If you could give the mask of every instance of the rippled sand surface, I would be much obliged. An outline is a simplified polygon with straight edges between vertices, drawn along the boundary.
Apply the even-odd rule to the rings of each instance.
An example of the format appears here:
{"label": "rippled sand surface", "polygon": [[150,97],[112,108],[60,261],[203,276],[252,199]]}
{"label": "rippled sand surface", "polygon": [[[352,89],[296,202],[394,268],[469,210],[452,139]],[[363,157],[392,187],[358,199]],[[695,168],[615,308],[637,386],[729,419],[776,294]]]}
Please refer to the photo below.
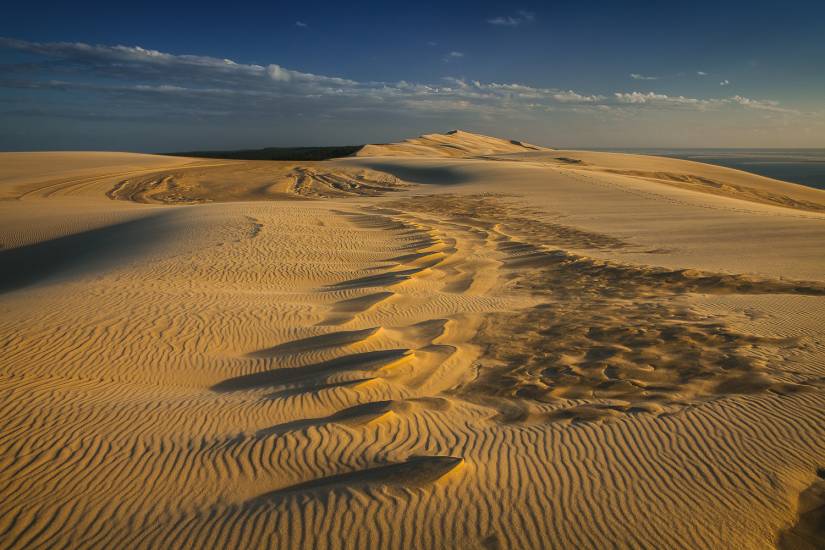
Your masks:
{"label": "rippled sand surface", "polygon": [[672,159],[549,149],[460,132],[365,148],[357,157],[314,163],[220,161],[112,153],[0,153],[0,548],[246,548],[618,548],[814,548],[821,546],[825,484],[825,193],[720,167]]}

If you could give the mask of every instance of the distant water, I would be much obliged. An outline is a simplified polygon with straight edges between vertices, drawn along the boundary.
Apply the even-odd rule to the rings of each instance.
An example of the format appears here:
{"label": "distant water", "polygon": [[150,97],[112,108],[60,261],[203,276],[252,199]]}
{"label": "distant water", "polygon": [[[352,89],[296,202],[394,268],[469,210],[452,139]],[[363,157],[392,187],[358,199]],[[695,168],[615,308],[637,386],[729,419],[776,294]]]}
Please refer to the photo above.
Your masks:
{"label": "distant water", "polygon": [[611,152],[621,152],[662,156],[719,165],[820,189],[825,189],[825,149],[672,149],[639,148],[635,149],[610,149]]}

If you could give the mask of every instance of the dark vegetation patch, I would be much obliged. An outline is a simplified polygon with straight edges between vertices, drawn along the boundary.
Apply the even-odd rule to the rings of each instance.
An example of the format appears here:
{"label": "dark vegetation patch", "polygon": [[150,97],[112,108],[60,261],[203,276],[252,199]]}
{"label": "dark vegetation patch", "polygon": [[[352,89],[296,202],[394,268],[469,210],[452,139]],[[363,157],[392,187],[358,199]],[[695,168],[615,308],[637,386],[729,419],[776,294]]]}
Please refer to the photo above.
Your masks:
{"label": "dark vegetation patch", "polygon": [[257,149],[226,151],[198,151],[163,153],[164,155],[173,156],[244,160],[300,161],[318,161],[349,156],[361,149],[364,145],[355,145],[353,146],[304,147],[273,147]]}

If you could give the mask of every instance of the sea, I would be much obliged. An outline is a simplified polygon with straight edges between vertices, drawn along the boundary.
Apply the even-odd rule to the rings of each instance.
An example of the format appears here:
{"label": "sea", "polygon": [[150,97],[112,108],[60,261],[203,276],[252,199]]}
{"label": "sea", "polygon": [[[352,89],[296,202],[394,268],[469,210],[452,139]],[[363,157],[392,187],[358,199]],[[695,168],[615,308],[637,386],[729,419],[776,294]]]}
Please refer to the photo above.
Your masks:
{"label": "sea", "polygon": [[630,148],[632,149],[601,149],[605,151],[654,155],[689,160],[733,168],[785,181],[825,190],[825,148],[817,149],[728,149],[719,148],[703,149]]}

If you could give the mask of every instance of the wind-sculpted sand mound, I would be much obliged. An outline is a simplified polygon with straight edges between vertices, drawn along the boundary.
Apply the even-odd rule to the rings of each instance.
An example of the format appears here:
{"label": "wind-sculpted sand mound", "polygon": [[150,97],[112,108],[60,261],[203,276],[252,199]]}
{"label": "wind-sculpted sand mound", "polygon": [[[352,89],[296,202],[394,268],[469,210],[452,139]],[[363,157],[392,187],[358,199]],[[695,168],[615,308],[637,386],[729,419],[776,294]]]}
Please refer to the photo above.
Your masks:
{"label": "wind-sculpted sand mound", "polygon": [[[488,154],[501,143],[447,135],[456,158],[435,155],[442,138],[406,156],[295,163],[200,160],[121,154],[0,155],[0,484],[0,548],[749,548],[822,546],[822,473],[825,466],[825,216],[800,202],[821,203],[823,194],[759,180],[762,191],[799,201],[754,201],[739,192],[710,193],[698,188],[729,179],[732,174],[665,160],[598,153],[539,151],[511,143],[525,152]],[[690,174],[693,179],[664,181],[661,174]]]}
{"label": "wind-sculpted sand mound", "polygon": [[395,143],[366,145],[357,152],[354,156],[363,157],[387,156],[410,157],[450,157],[454,158],[471,157],[508,153],[522,153],[528,151],[549,151],[550,149],[526,143],[516,140],[507,140],[458,130],[454,130],[443,134],[429,134]]}
{"label": "wind-sculpted sand mound", "polygon": [[110,198],[145,203],[193,203],[262,200],[297,198],[327,198],[361,196],[374,196],[402,189],[403,185],[396,177],[371,170],[350,170],[320,163],[305,163],[299,164],[277,161],[232,161],[216,166],[187,168],[169,172],[156,173],[120,181],[107,193]]}

